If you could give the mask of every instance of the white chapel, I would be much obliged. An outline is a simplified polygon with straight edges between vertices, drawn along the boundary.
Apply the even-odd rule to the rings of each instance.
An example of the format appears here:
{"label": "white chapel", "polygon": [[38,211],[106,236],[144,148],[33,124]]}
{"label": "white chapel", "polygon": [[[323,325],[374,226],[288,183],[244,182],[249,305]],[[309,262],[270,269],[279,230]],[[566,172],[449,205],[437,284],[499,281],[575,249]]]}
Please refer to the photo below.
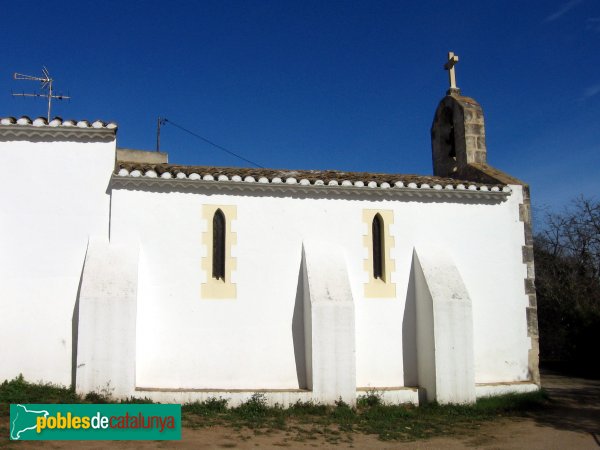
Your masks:
{"label": "white chapel", "polygon": [[539,389],[537,322],[529,191],[526,184],[487,164],[484,119],[480,105],[457,89],[450,61],[451,88],[436,108],[431,129],[433,176],[312,170],[284,170],[176,165],[167,161],[167,154],[117,149],[117,125],[113,123],[20,117],[0,118],[0,156],[6,168],[1,178],[0,241],[0,381],[22,375],[28,380],[73,385],[78,392],[107,391],[115,398],[133,396],[178,403],[223,396],[236,405],[260,391],[270,403],[290,404],[298,400],[331,403],[340,398],[352,405],[363,392],[375,390],[391,403],[470,403],[483,396]]}

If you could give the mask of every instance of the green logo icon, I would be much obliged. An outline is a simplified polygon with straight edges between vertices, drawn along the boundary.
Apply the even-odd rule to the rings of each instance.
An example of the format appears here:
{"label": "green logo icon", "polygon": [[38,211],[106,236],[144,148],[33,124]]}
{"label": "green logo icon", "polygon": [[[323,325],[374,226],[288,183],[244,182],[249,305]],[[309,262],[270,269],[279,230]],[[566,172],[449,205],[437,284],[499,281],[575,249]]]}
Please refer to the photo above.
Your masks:
{"label": "green logo icon", "polygon": [[99,405],[83,404],[10,404],[10,440],[181,440],[181,405],[141,404],[105,404]]}

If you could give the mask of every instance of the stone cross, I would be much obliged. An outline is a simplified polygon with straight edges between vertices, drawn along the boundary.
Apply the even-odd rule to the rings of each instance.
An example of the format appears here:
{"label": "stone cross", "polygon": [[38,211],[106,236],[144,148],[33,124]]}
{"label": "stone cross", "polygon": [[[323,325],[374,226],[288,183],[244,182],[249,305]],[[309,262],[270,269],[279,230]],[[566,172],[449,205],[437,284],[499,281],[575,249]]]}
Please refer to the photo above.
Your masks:
{"label": "stone cross", "polygon": [[459,61],[459,57],[452,52],[448,52],[448,60],[444,66],[444,69],[449,71],[450,92],[459,92],[459,88],[456,85],[456,79],[454,65]]}

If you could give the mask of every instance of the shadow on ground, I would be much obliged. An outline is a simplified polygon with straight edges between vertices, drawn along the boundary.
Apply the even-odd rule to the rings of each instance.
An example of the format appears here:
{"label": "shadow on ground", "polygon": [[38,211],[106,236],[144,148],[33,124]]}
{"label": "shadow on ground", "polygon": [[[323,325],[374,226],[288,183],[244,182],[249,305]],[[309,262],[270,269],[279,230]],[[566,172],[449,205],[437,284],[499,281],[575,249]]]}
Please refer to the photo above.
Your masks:
{"label": "shadow on ground", "polygon": [[556,372],[546,371],[542,373],[542,385],[548,394],[550,399],[549,407],[538,411],[534,411],[527,414],[540,426],[552,427],[556,429],[587,433],[591,435],[600,447],[600,380],[596,379],[574,378],[568,378]]}

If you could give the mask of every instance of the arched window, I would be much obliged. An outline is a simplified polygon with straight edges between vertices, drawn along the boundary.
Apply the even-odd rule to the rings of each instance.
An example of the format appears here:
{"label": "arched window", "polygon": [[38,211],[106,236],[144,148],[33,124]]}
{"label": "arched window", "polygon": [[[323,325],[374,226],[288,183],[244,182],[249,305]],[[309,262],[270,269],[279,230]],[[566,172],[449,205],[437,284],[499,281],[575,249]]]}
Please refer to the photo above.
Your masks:
{"label": "arched window", "polygon": [[225,243],[226,229],[226,222],[225,217],[221,209],[217,209],[213,217],[213,244],[212,267],[212,277],[216,279],[225,281],[225,255],[226,247]]}
{"label": "arched window", "polygon": [[373,278],[384,280],[385,259],[384,227],[383,220],[380,214],[376,214],[372,223],[372,233],[373,265]]}

